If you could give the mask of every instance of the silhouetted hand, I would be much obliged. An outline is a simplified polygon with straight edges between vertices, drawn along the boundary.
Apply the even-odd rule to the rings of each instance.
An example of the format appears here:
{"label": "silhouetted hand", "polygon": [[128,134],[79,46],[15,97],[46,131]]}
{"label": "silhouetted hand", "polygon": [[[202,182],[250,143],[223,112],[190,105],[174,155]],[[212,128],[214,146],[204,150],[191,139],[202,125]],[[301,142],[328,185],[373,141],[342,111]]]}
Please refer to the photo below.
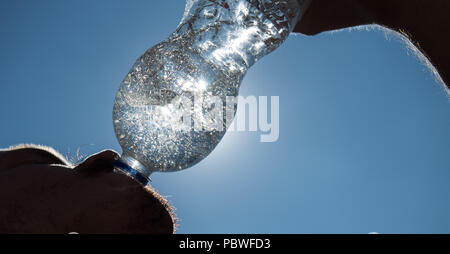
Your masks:
{"label": "silhouetted hand", "polygon": [[437,70],[445,83],[449,84],[450,78],[450,50],[447,48],[450,43],[450,5],[450,1],[446,0],[435,0],[431,1],[419,0],[307,0],[307,8],[302,18],[293,31],[307,35],[315,35],[322,32],[368,24],[377,24],[398,32],[409,39],[424,55]]}

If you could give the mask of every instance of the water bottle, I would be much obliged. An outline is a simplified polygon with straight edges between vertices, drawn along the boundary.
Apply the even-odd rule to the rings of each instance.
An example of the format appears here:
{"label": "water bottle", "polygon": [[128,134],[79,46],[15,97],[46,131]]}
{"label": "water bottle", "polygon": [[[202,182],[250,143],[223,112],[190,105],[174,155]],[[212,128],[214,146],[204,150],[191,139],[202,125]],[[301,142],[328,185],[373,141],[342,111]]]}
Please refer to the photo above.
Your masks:
{"label": "water bottle", "polygon": [[290,34],[300,17],[305,5],[306,0],[188,0],[183,18],[176,30],[167,39],[145,52],[136,62],[121,84],[116,96],[113,112],[113,120],[116,136],[123,150],[122,156],[116,163],[117,170],[126,173],[144,185],[148,183],[152,172],[170,172],[186,169],[196,164],[211,153],[223,137],[234,116],[225,114],[230,107],[236,107],[235,103],[226,103],[227,99],[238,96],[240,85],[247,71],[254,63],[280,46]]}

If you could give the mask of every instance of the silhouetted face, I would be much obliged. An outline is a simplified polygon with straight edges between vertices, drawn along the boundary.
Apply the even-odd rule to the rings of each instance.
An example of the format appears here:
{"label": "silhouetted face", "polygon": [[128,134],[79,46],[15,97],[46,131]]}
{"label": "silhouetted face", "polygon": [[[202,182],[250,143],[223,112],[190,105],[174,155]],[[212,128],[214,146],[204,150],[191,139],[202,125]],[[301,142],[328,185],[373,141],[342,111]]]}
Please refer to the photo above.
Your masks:
{"label": "silhouetted face", "polygon": [[105,151],[90,157],[77,166],[72,166],[67,163],[64,158],[52,150],[46,148],[33,146],[24,146],[0,151],[0,233],[48,233],[65,234],[71,232],[77,232],[81,234],[94,233],[174,233],[174,218],[166,201],[150,188],[144,188],[129,177],[113,172],[113,164],[118,155],[113,151]]}

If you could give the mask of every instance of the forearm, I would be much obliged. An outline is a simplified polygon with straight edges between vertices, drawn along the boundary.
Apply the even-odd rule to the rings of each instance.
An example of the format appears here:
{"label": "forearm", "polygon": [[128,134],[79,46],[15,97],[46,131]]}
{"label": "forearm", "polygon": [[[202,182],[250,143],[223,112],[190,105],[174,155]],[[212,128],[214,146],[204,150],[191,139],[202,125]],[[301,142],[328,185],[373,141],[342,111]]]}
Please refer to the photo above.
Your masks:
{"label": "forearm", "polygon": [[378,24],[399,32],[410,40],[413,45],[417,47],[432,64],[436,68],[444,82],[450,87],[450,51],[447,46],[450,45],[450,15],[447,14],[450,10],[450,1],[446,0],[435,0],[431,1],[421,0],[398,0],[384,1],[385,3],[381,5],[371,0],[361,1],[359,2],[363,8],[369,12],[373,13],[374,23]]}
{"label": "forearm", "polygon": [[446,0],[311,0],[309,6],[301,19],[295,27],[294,31],[308,35],[314,35],[322,32],[355,26],[373,24],[377,24],[399,32],[408,38],[428,59],[435,67],[446,84],[450,84],[450,52],[447,48],[450,42],[450,5],[450,1]]}

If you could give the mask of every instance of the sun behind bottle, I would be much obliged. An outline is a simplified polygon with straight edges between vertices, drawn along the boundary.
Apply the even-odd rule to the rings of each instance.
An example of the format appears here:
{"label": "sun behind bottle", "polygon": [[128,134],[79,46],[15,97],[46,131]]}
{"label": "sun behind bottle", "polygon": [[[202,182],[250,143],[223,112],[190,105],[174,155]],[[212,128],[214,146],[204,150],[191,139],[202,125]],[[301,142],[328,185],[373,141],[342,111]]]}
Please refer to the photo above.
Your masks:
{"label": "sun behind bottle", "polygon": [[200,161],[213,151],[224,135],[231,120],[222,113],[226,111],[226,97],[238,96],[240,85],[247,71],[254,63],[280,46],[288,36],[299,18],[303,1],[295,0],[274,1],[266,0],[192,0],[187,2],[185,14],[179,26],[169,38],[145,52],[136,62],[122,83],[116,97],[113,113],[114,128],[123,152],[118,168],[133,175],[138,180],[144,183],[154,171],[168,172],[181,170],[192,166]]}

